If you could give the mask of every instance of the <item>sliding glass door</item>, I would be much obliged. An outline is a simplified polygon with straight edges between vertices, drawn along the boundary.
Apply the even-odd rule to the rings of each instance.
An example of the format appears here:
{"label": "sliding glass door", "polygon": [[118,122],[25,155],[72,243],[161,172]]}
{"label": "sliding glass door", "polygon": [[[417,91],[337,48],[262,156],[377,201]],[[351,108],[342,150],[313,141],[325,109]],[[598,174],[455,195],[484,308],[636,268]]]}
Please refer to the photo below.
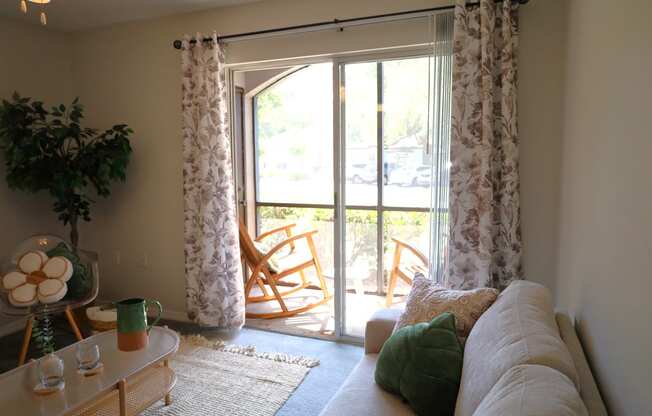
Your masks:
{"label": "sliding glass door", "polygon": [[[428,274],[429,255],[432,251],[431,228],[433,196],[441,193],[432,193],[433,171],[442,179],[441,172],[433,166],[449,167],[443,160],[442,146],[433,139],[437,123],[438,88],[435,84],[439,61],[427,48],[410,52],[340,58],[327,62],[302,64],[250,73],[245,76],[245,108],[251,108],[250,123],[245,122],[245,165],[251,166],[245,179],[248,198],[245,208],[252,233],[258,235],[275,228],[293,223],[297,232],[316,229],[315,245],[329,291],[334,294],[333,302],[275,326],[267,323],[262,327],[272,327],[285,332],[322,335],[360,340],[364,335],[364,326],[369,317],[379,308],[403,306],[410,287],[410,279],[401,277],[399,269],[412,277],[417,270]],[[310,287],[297,293],[297,302],[312,294]],[[448,218],[443,202],[435,217]],[[247,308],[275,307],[264,302]]]}
{"label": "sliding glass door", "polygon": [[[397,244],[404,243],[427,256],[429,241],[429,211],[431,174],[430,129],[430,73],[432,58],[427,56],[339,64],[340,98],[340,150],[342,189],[344,196],[341,207],[343,224],[341,240],[342,266],[341,333],[346,336],[363,337],[365,321],[380,307],[400,305],[409,286],[400,282],[392,282],[392,269],[399,261],[427,270],[427,265],[411,251],[404,250],[397,254]],[[393,299],[389,301],[387,290],[390,284],[395,286]]]}

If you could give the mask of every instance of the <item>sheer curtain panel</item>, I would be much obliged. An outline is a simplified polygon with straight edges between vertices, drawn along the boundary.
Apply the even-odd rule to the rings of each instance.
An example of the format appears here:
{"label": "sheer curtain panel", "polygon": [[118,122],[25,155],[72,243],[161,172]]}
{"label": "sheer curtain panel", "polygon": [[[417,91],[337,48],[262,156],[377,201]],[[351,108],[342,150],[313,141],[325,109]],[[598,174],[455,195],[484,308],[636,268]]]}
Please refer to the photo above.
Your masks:
{"label": "sheer curtain panel", "polygon": [[[228,106],[223,51],[214,34],[214,41],[191,44],[187,36],[182,47],[182,83],[184,210],[184,222],[186,285],[186,302],[189,319],[201,325],[231,329],[243,327],[245,317],[245,306],[238,237],[230,136],[227,113]],[[203,39],[199,33],[196,39]]]}
{"label": "sheer curtain panel", "polygon": [[448,287],[467,289],[479,287],[505,288],[512,280],[522,278],[522,248],[520,227],[519,162],[517,123],[517,99],[518,3],[509,1],[480,0],[479,5],[467,6],[464,0],[457,0],[455,10],[453,68],[450,191],[450,221]]}

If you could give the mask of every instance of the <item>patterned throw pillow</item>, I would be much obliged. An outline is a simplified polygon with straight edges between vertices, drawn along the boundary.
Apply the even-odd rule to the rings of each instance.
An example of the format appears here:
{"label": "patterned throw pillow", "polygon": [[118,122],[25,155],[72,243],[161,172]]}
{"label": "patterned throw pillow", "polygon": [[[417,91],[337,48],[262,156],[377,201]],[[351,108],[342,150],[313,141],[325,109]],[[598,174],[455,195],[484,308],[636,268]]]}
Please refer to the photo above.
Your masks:
{"label": "patterned throw pillow", "polygon": [[418,273],[413,280],[412,288],[408,296],[405,309],[395,327],[394,332],[406,326],[421,322],[429,322],[435,317],[445,312],[450,312],[454,314],[458,336],[466,339],[478,318],[495,302],[499,292],[495,289],[489,288],[482,288],[471,290],[450,290],[436,284]]}

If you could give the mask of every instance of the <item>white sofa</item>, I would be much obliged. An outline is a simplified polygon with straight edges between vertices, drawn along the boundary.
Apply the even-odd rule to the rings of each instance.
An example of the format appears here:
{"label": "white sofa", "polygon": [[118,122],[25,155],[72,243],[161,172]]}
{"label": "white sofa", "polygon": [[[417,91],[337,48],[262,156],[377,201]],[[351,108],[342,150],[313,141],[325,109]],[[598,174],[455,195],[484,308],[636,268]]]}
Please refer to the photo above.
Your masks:
{"label": "white sofa", "polygon": [[[509,286],[475,324],[465,344],[462,378],[455,412],[455,416],[493,416],[526,415],[547,416],[580,415],[603,416],[607,413],[576,333],[567,315],[554,312],[549,291],[539,284],[518,280]],[[414,415],[412,411],[399,397],[381,390],[374,382],[374,371],[379,352],[386,339],[390,336],[401,310],[381,310],[367,323],[365,341],[365,356],[322,412],[320,416],[371,415],[377,416]]]}

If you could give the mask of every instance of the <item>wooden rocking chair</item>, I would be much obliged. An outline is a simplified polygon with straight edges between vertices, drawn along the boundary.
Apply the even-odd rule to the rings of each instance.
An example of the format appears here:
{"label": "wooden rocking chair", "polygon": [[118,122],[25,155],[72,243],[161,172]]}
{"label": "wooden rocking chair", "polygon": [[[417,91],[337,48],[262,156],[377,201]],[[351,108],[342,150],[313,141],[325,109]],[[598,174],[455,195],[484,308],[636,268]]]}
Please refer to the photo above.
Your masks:
{"label": "wooden rocking chair", "polygon": [[[315,230],[293,235],[292,230],[295,224],[289,224],[266,232],[252,240],[244,224],[240,221],[239,234],[241,252],[249,271],[245,285],[245,299],[247,304],[272,301],[278,302],[281,310],[277,312],[262,313],[246,312],[247,318],[259,318],[266,319],[287,317],[302,313],[328,302],[332,299],[325,282],[312,236],[318,232]],[[270,258],[284,249],[289,248],[289,254],[295,253],[296,243],[300,240],[305,240],[309,249],[311,258],[280,270],[275,270],[270,264]],[[321,291],[322,299],[292,309],[287,306],[284,299],[288,296],[303,289],[315,289]],[[286,238],[264,254],[259,251],[253,241],[259,242],[278,233],[284,233]],[[319,286],[312,285],[306,277],[305,272],[309,267],[314,267],[317,275]],[[281,280],[297,273],[301,279],[301,283],[289,282]],[[259,288],[263,295],[253,296],[252,290],[256,284]]]}
{"label": "wooden rocking chair", "polygon": [[[393,259],[393,263],[390,275],[386,297],[386,307],[390,308],[393,302],[393,294],[399,277],[411,286],[412,280],[408,273],[412,276],[418,272],[425,274],[428,272],[428,260],[426,256],[417,249],[407,243],[395,238],[391,238],[395,244],[395,249]],[[401,267],[401,263],[402,251],[405,249],[412,253],[421,263],[405,265],[403,269]]]}

